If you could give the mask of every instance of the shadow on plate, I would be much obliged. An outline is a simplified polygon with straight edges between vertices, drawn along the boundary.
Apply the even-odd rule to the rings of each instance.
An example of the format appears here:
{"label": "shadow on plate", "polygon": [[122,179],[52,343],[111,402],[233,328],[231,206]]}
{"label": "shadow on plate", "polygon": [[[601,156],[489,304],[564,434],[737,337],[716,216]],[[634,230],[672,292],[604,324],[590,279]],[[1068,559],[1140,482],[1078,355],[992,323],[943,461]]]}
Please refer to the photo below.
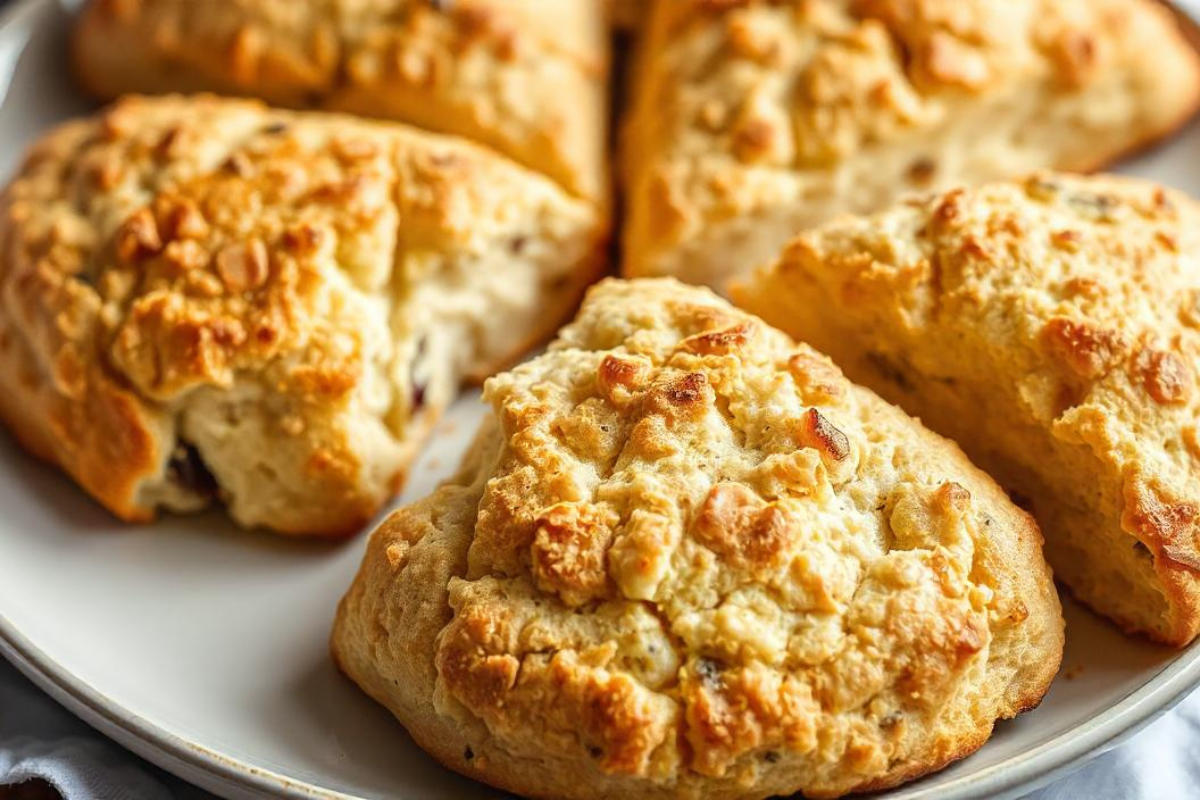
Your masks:
{"label": "shadow on plate", "polygon": [[[396,775],[396,781],[391,788],[402,783],[402,775],[420,773],[422,777],[421,798],[508,798],[512,796],[465,778],[444,767],[415,744],[405,729],[388,711],[361,692],[355,684],[339,672],[330,657],[323,657],[298,670],[286,690],[299,717],[296,725],[280,729],[280,735],[287,737],[294,748],[308,750],[311,760],[328,763],[330,768],[322,775],[311,775],[313,782],[326,788],[344,791],[360,791],[362,787],[341,786],[329,783],[327,776],[345,772],[345,763],[350,762],[363,773],[375,776]],[[389,786],[379,786],[380,793],[388,793]]]}

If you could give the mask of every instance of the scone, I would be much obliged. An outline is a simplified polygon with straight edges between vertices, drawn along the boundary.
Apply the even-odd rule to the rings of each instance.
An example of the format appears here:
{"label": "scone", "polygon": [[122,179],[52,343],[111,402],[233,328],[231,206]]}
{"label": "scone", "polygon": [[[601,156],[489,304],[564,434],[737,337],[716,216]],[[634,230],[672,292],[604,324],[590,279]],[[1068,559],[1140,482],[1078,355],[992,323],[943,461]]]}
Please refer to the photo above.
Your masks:
{"label": "scone", "polygon": [[300,108],[316,107],[402,121],[479,141],[551,177],[576,195],[599,201],[608,190],[606,173],[608,42],[603,10],[595,0],[378,0],[366,3],[353,0],[88,0],[75,31],[74,56],[80,80],[93,92],[107,99],[128,92],[210,91],[263,98],[272,104]]}
{"label": "scone", "polygon": [[951,192],[905,203],[876,216],[838,221],[791,242],[781,259],[734,294],[749,309],[831,354],[853,379],[870,386],[952,439],[1031,508],[1047,537],[1047,556],[1058,576],[1079,598],[1127,628],[1179,646],[1192,640],[1200,629],[1200,398],[1195,382],[1200,358],[1200,205],[1176,193],[1142,181],[1110,177],[1084,178],[1045,174],[1019,182]]}
{"label": "scone", "polygon": [[638,28],[645,14],[645,8],[646,0],[604,0],[605,7],[611,25],[617,30],[631,31]]}
{"label": "scone", "polygon": [[635,74],[633,105],[624,134],[623,177],[628,189],[624,266],[628,275],[670,275],[725,290],[729,281],[774,258],[792,235],[841,213],[874,211],[910,192],[1016,177],[1040,168],[1090,171],[1177,128],[1200,102],[1200,61],[1168,8],[1155,0],[750,0],[739,2],[663,2],[653,2]]}
{"label": "scone", "polygon": [[275,111],[253,101],[173,97],[125,100],[93,118],[65,124],[38,141],[0,200],[0,415],[29,450],[58,464],[101,503],[126,520],[149,520],[158,509],[187,512],[221,499],[238,523],[300,534],[343,534],[358,530],[394,492],[422,436],[465,374],[489,374],[554,329],[601,267],[602,225],[593,206],[569,196],[549,180],[472,144],[399,126],[332,115]]}
{"label": "scone", "polygon": [[896,785],[969,754],[986,740],[995,721],[1036,705],[1059,666],[1063,637],[1061,612],[1034,522],[952,445],[870,392],[850,384],[828,359],[700,289],[660,279],[601,283],[544,356],[488,381],[483,394],[492,409],[459,475],[429,497],[397,512],[372,535],[360,573],[340,607],[331,644],[341,669],[400,718],[417,742],[447,766],[510,791],[543,798],[762,798],[801,791],[813,799]]}

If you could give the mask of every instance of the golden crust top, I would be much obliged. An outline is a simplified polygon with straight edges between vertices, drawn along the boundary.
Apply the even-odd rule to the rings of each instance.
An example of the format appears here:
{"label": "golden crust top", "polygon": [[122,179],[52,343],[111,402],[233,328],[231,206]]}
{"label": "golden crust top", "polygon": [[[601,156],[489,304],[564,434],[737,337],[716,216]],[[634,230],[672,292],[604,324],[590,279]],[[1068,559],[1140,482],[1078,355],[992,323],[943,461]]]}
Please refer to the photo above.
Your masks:
{"label": "golden crust top", "polygon": [[[592,290],[581,313],[544,356],[488,381],[484,392],[496,418],[482,433],[464,482],[394,516],[373,538],[362,573],[342,609],[334,647],[342,666],[401,716],[415,736],[452,766],[519,792],[572,797],[601,796],[599,788],[661,797],[702,788],[712,797],[762,797],[802,790],[816,797],[893,783],[979,746],[994,720],[1034,704],[1057,667],[1062,624],[1034,525],[951,445],[847,380],[827,359],[702,291],[668,281],[608,282]],[[430,524],[456,543],[434,560],[457,565],[447,591],[411,588],[437,538]],[[436,673],[416,680],[398,653],[430,653]],[[471,764],[445,743],[447,725],[466,737]],[[422,617],[426,626],[388,623],[406,614]],[[393,609],[402,582],[410,599]]]}
{"label": "golden crust top", "polygon": [[[193,487],[172,487],[175,441],[196,445],[241,520],[290,530],[354,530],[390,493],[432,408],[447,401],[457,373],[474,366],[471,354],[435,367],[436,387],[422,386],[414,364],[425,357],[421,316],[439,307],[420,287],[477,266],[480,257],[543,237],[596,241],[596,217],[544,179],[470,145],[403,128],[340,117],[272,111],[256,102],[200,98],[126,99],[92,119],[66,124],[37,143],[3,197],[0,221],[3,342],[8,419],[35,450],[60,462],[91,492],[124,517],[143,518],[157,505],[194,506]],[[575,267],[585,256],[564,251],[560,270]],[[94,418],[95,409],[116,403],[122,411]],[[274,507],[260,505],[274,491]]]}
{"label": "golden crust top", "polygon": [[646,0],[603,0],[603,5],[609,22],[618,32],[635,33],[642,23],[645,13]]}
{"label": "golden crust top", "polygon": [[517,3],[473,0],[442,3],[423,0],[217,0],[92,0],[84,11],[77,33],[76,53],[81,79],[105,98],[132,91],[153,92],[207,90],[254,96],[291,107],[318,107],[398,120],[478,140],[553,178],[574,193],[596,200],[606,192],[605,140],[608,55],[601,8],[590,0],[524,0]]}
{"label": "golden crust top", "polygon": [[[628,237],[632,275],[664,271],[655,265],[672,248],[709,232],[711,225],[743,216],[768,214],[781,203],[812,206],[795,230],[821,220],[821,211],[872,211],[891,199],[889,192],[1011,177],[1038,168],[1090,170],[1179,123],[1200,102],[1200,64],[1165,7],[1154,0],[868,0],[715,0],[654,3],[641,52],[634,104],[625,139],[625,173],[631,188],[631,219]],[[866,158],[862,174],[842,175],[841,164]],[[1042,138],[1071,140],[1068,152]],[[1090,98],[1088,106],[1073,107],[1073,98]],[[976,120],[973,108],[984,109],[985,121]]]}
{"label": "golden crust top", "polygon": [[[1076,490],[1062,500],[1115,515],[1111,522],[1147,547],[1165,584],[1189,582],[1200,565],[1200,422],[1200,278],[1193,263],[1200,251],[1200,207],[1186,196],[1145,181],[1112,177],[1082,178],[1044,172],[1026,180],[917,198],[877,216],[839,221],[795,240],[776,264],[741,295],[750,306],[768,311],[770,295],[784,285],[840,300],[848,324],[877,333],[872,358],[900,366],[893,382],[903,383],[908,369],[943,380],[962,380],[984,368],[1000,384],[988,394],[1012,398],[1005,417],[1014,438],[1023,431],[1044,431],[1055,447],[1087,450],[1088,478],[1075,474]],[[1196,612],[1177,608],[1172,631],[1156,634],[1177,641],[1189,640],[1197,627]],[[987,445],[1030,469],[1050,458],[1050,451],[1013,453],[1007,442]]]}

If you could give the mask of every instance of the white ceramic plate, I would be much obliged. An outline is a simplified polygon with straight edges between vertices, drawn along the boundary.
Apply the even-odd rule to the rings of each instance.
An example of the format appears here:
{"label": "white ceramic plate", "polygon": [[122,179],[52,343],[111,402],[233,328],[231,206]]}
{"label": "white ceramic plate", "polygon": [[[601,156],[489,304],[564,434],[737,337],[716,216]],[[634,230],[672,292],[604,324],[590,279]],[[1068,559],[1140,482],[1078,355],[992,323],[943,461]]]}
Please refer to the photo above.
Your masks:
{"label": "white ceramic plate", "polygon": [[[336,545],[298,542],[235,530],[219,513],[139,527],[122,526],[57,472],[23,455],[6,435],[0,435],[0,651],[66,707],[137,753],[186,779],[227,797],[424,798],[495,796],[499,793],[451,774],[420,753],[397,723],[336,672],[327,654],[327,637],[335,605],[358,565],[364,538]],[[1000,726],[984,749],[951,768],[891,793],[894,798],[991,798],[1021,794],[1102,751],[1166,710],[1200,680],[1200,645],[1176,653],[1126,638],[1088,613],[1068,604],[1068,644],[1064,671],[1040,709]],[[90,108],[74,89],[64,66],[68,10],[53,0],[25,0],[8,11],[0,30],[0,176],[10,174],[27,142],[53,122]],[[482,414],[476,393],[458,402],[415,471],[403,501],[422,496],[453,468]],[[1194,127],[1169,146],[1126,168],[1200,194],[1200,127]]]}

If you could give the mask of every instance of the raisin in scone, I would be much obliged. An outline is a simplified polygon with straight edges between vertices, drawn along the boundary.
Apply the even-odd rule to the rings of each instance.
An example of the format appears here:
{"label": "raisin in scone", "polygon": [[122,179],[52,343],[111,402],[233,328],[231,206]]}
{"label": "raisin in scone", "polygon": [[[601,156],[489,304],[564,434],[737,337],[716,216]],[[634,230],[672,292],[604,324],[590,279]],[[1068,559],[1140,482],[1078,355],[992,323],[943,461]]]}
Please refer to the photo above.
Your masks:
{"label": "raisin in scone", "polygon": [[831,354],[853,379],[871,387],[961,444],[973,460],[1024,499],[1042,526],[1055,573],[1082,600],[1127,628],[1181,646],[1200,630],[1200,399],[1195,382],[1200,363],[1200,207],[1192,200],[1148,182],[1110,177],[1084,178],[1044,174],[1026,180],[914,199],[876,216],[838,221],[792,242],[779,261],[734,294],[751,310]]}
{"label": "raisin in scone", "polygon": [[94,117],[62,125],[34,145],[0,202],[0,415],[30,451],[57,463],[107,508],[126,520],[147,520],[159,509],[188,512],[219,498],[239,523],[293,533],[336,534],[356,531],[392,495],[424,433],[465,375],[485,375],[504,366],[555,328],[602,266],[602,223],[592,205],[570,197],[548,179],[462,140],[342,116],[276,111],[252,101],[175,97],[125,100]]}
{"label": "raisin in scone", "polygon": [[742,2],[653,2],[643,37],[624,140],[623,168],[629,211],[624,237],[627,275],[671,275],[725,291],[728,281],[771,259],[794,234],[840,213],[876,211],[908,192],[1017,177],[1040,168],[1090,171],[1175,129],[1192,114],[1200,98],[1200,62],[1168,7],[1153,0],[749,0]]}
{"label": "raisin in scone", "polygon": [[608,39],[603,10],[595,0],[459,0],[448,2],[414,0],[89,0],[77,24],[74,53],[79,78],[92,92],[108,98],[132,91],[149,93],[207,91],[261,98],[276,105],[344,111],[367,116],[388,118],[479,141],[556,180],[577,195],[600,201],[608,190],[606,174]]}
{"label": "raisin in scone", "polygon": [[543,356],[488,381],[483,394],[492,409],[460,474],[429,497],[397,512],[372,535],[360,573],[339,609],[332,646],[340,668],[399,717],[419,744],[452,769],[511,791],[544,798],[761,798],[800,791],[815,798],[896,785],[973,752],[988,736],[995,721],[1036,705],[1060,664],[1064,624],[1035,523],[952,445],[867,390],[851,385],[828,359],[698,288],[662,279],[603,283],[591,290],[580,314]]}

